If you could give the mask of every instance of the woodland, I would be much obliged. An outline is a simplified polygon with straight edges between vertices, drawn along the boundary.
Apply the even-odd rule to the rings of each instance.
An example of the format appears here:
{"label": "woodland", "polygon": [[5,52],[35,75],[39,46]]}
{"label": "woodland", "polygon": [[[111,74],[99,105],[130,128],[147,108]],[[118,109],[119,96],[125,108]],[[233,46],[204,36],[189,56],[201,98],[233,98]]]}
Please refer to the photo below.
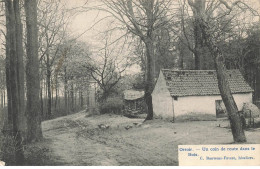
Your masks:
{"label": "woodland", "polygon": [[[226,69],[239,69],[247,82],[253,89],[253,103],[260,106],[260,2],[248,0],[103,0],[96,1],[86,0],[79,1],[72,6],[69,0],[1,0],[0,5],[0,97],[1,147],[0,160],[1,156],[12,165],[26,165],[24,146],[39,142],[44,139],[42,132],[42,122],[75,113],[84,110],[92,111],[90,101],[91,88],[95,88],[97,107],[95,111],[102,112],[102,108],[118,114],[123,108],[123,91],[127,89],[144,90],[147,115],[144,121],[149,121],[154,119],[151,93],[159,74],[160,69],[199,70],[216,70],[220,92],[228,112],[234,142],[246,142],[247,138],[242,127],[236,104],[232,96],[227,80]],[[96,11],[96,20],[82,33],[73,33],[72,26],[73,20],[80,15],[89,15],[92,11]],[[99,30],[96,34],[98,45],[94,44],[92,39],[83,38],[85,33],[95,28]],[[10,150],[4,150],[5,145],[12,143]]]}

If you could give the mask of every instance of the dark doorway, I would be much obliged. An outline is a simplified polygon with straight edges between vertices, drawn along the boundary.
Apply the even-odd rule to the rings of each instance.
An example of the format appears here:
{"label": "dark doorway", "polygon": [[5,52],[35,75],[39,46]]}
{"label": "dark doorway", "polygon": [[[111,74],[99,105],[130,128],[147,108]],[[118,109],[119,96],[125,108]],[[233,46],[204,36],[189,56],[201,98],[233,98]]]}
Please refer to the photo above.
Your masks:
{"label": "dark doorway", "polygon": [[225,106],[222,100],[217,100],[215,101],[216,109],[216,117],[218,118],[227,117],[227,114]]}

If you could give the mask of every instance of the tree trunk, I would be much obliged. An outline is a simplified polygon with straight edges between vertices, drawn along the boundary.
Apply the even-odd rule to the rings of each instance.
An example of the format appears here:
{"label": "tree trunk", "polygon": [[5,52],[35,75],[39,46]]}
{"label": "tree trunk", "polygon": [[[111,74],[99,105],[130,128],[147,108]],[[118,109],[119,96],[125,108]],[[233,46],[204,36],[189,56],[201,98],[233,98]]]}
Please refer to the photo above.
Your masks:
{"label": "tree trunk", "polygon": [[145,94],[145,99],[147,107],[147,116],[145,120],[152,120],[153,118],[153,112],[152,95],[151,95],[153,90],[154,84],[154,78],[155,78],[153,73],[155,68],[154,61],[155,57],[154,56],[154,34],[153,36],[154,27],[153,29],[154,23],[154,5],[155,1],[154,0],[150,0],[145,4],[146,8],[145,12],[147,17],[147,27],[146,36],[143,40],[145,44],[146,48],[146,58],[147,62],[146,69],[146,75]]}
{"label": "tree trunk", "polygon": [[46,120],[47,118],[48,114],[47,116],[48,108],[48,98],[47,100],[48,96],[48,92],[47,87],[48,89],[46,79],[44,80],[45,82],[44,88],[45,90],[45,95],[44,104],[45,112],[44,110]]}
{"label": "tree trunk", "polygon": [[68,114],[68,95],[67,97],[68,85],[67,75],[66,66],[64,69],[64,98],[65,106],[64,104],[65,108],[66,114]]}
{"label": "tree trunk", "polygon": [[67,98],[68,98],[67,102],[67,106],[68,110],[67,113],[70,114],[71,110],[70,112],[71,108],[71,100],[69,99],[71,99],[70,95],[70,91],[68,91],[67,94]]}
{"label": "tree trunk", "polygon": [[255,100],[253,101],[259,100],[260,98],[260,68],[258,65],[256,68],[256,77],[255,84],[256,82],[255,96]]}
{"label": "tree trunk", "polygon": [[3,106],[3,92],[1,88],[1,107],[0,107],[2,110]]}
{"label": "tree trunk", "polygon": [[[7,118],[7,122],[5,124],[4,129],[4,133],[6,134],[11,133],[13,129],[13,124],[12,126],[13,121],[12,116],[12,111],[11,98],[12,100],[11,93],[11,89],[10,68],[10,50],[9,50],[11,47],[9,34],[10,28],[12,25],[10,27],[9,15],[9,13],[6,7],[6,26],[7,30],[6,35],[6,57],[5,61],[6,61],[5,65],[6,71],[6,78],[7,96],[7,105],[8,109]],[[6,3],[7,5],[7,0]]]}
{"label": "tree trunk", "polygon": [[6,104],[6,98],[5,89],[4,91],[4,108]]}
{"label": "tree trunk", "polygon": [[[54,92],[53,85],[51,87],[51,107],[54,107]],[[53,80],[52,78],[51,80],[51,84],[53,84]]]}
{"label": "tree trunk", "polygon": [[[41,76],[40,81],[40,97],[41,111],[41,120],[45,119],[44,118],[44,102],[43,98],[44,84],[44,78],[42,78],[43,76],[43,71],[44,70],[40,69],[40,78]],[[40,61],[40,65],[42,65],[42,61]]]}
{"label": "tree trunk", "polygon": [[26,71],[27,93],[27,111],[28,133],[28,140],[29,142],[41,140],[42,138],[42,133],[40,113],[40,100],[39,96],[40,88],[39,67],[38,48],[38,40],[37,17],[37,1],[35,0],[26,0],[24,4],[25,8],[26,19],[27,33],[27,60]]}
{"label": "tree trunk", "polygon": [[227,79],[226,69],[224,64],[223,57],[221,53],[215,53],[215,65],[217,73],[218,83],[219,88],[221,95],[223,101],[227,110],[231,126],[232,134],[233,134],[233,138],[235,142],[246,142],[246,139],[242,125],[239,114],[238,113],[238,109],[230,90],[229,85]]}
{"label": "tree trunk", "polygon": [[41,87],[40,91],[40,95],[41,107],[41,117],[44,118],[44,114],[43,105],[43,92]]}
{"label": "tree trunk", "polygon": [[74,111],[74,88],[73,83],[71,83],[70,96],[70,108],[72,109],[70,109],[73,113]]}
{"label": "tree trunk", "polygon": [[179,66],[182,71],[184,68],[184,51],[183,47],[180,48],[179,61]]}
{"label": "tree trunk", "polygon": [[74,100],[75,98],[74,105],[74,110],[78,109],[77,108],[77,91],[74,91]]}
{"label": "tree trunk", "polygon": [[199,49],[196,47],[195,47],[194,51],[194,55],[195,63],[194,61],[195,65],[195,70],[200,70],[201,69],[200,62],[200,54],[197,50]]}
{"label": "tree trunk", "polygon": [[24,140],[26,138],[27,130],[25,110],[25,101],[24,82],[24,68],[23,57],[24,53],[23,48],[23,30],[21,20],[20,11],[20,7],[19,0],[15,0],[13,1],[14,5],[15,16],[16,24],[16,28],[15,26],[16,32],[16,42],[17,62],[17,78],[18,90],[19,104],[18,102],[19,108],[19,128],[21,132],[21,134]]}
{"label": "tree trunk", "polygon": [[152,97],[151,93],[152,94],[154,82],[153,71],[153,52],[154,54],[153,42],[151,38],[149,38],[145,41],[147,60],[147,64],[146,68],[147,68],[146,72],[146,76],[145,93],[145,100],[147,107],[147,116],[145,120],[152,120],[153,118],[153,110]]}
{"label": "tree trunk", "polygon": [[60,92],[58,88],[57,93],[57,108],[60,109]]}
{"label": "tree trunk", "polygon": [[17,74],[18,66],[18,56],[17,49],[16,44],[17,46],[16,31],[16,20],[14,6],[18,5],[19,7],[19,3],[18,1],[14,1],[14,2],[6,0],[5,2],[6,14],[6,45],[6,53],[7,51],[6,59],[9,63],[8,64],[8,71],[7,69],[8,75],[7,83],[6,85],[10,87],[8,91],[10,95],[10,99],[8,103],[9,106],[10,104],[10,113],[8,109],[8,115],[12,117],[12,120],[10,124],[12,127],[11,133],[15,139],[15,158],[14,156],[15,165],[23,165],[24,159],[23,149],[22,132],[19,127],[21,126],[22,122],[20,117],[19,102],[18,81],[18,72]]}
{"label": "tree trunk", "polygon": [[47,118],[50,119],[51,117],[51,113],[52,100],[51,98],[52,96],[51,93],[52,95],[51,90],[51,70],[50,65],[49,54],[47,51],[46,55],[47,59],[46,58],[47,62],[46,65],[47,69],[46,67],[47,71],[46,79],[47,85]]}
{"label": "tree trunk", "polygon": [[58,85],[57,74],[55,77],[55,109],[57,109],[58,95]]}
{"label": "tree trunk", "polygon": [[193,3],[189,1],[188,1],[190,5],[192,8],[194,20],[193,23],[193,31],[195,44],[194,49],[195,68],[195,70],[199,70],[202,69],[202,65],[203,66],[201,62],[203,58],[203,49],[204,45],[203,40],[202,33],[199,20],[200,20],[201,13],[203,15],[205,12],[205,7],[206,1],[204,0],[195,0]]}
{"label": "tree trunk", "polygon": [[60,110],[61,106],[60,101],[61,100],[59,96],[60,96],[59,89],[58,91],[58,101],[57,99],[58,103],[58,107]]}
{"label": "tree trunk", "polygon": [[[4,77],[3,79],[4,74],[3,76],[4,72],[3,74],[0,68],[0,80],[1,80],[0,84],[1,98],[1,107],[0,108],[3,108],[3,94],[4,88],[3,90],[2,85],[4,86],[4,84],[2,84],[4,81]],[[1,114],[1,110],[0,112]]]}
{"label": "tree trunk", "polygon": [[194,39],[195,43],[194,50],[195,68],[195,70],[199,70],[201,69],[201,65],[202,49],[202,34],[200,28],[200,27],[197,16],[196,15],[195,13],[194,28]]}
{"label": "tree trunk", "polygon": [[226,68],[224,64],[224,57],[219,49],[213,40],[212,36],[208,31],[209,29],[207,24],[203,18],[203,14],[201,17],[200,23],[204,38],[205,38],[206,43],[214,58],[218,82],[218,85],[222,99],[226,107],[230,122],[232,132],[234,141],[237,142],[246,142],[246,139],[242,125],[239,114],[238,113],[238,109],[233,97],[229,86],[228,79],[226,72]]}
{"label": "tree trunk", "polygon": [[87,95],[86,99],[87,111],[89,108],[90,104],[88,103],[90,103],[89,99],[90,93],[90,88],[88,84],[87,92],[86,97]]}
{"label": "tree trunk", "polygon": [[8,34],[7,32],[6,45],[6,66],[5,64],[6,70],[6,79],[7,95],[7,120],[4,124],[4,128],[3,130],[5,134],[11,133],[13,129],[13,124],[12,126],[13,121],[12,114],[11,95],[10,74],[9,69],[10,71],[10,51],[8,50],[9,46]]}
{"label": "tree trunk", "polygon": [[81,90],[80,95],[80,105],[82,109],[84,105],[83,100],[84,102],[83,97],[83,92]]}

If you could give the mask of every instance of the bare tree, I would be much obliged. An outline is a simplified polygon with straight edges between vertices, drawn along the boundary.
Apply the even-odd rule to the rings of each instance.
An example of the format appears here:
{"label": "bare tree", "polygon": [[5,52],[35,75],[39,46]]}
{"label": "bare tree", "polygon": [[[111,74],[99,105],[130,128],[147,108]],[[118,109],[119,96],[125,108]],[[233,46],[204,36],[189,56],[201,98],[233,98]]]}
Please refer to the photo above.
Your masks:
{"label": "bare tree", "polygon": [[105,101],[112,92],[112,90],[120,80],[122,78],[122,74],[126,69],[128,65],[127,63],[121,63],[126,60],[127,56],[121,59],[120,60],[119,55],[123,55],[117,51],[115,51],[115,47],[119,47],[117,45],[115,46],[111,49],[108,45],[109,37],[106,37],[105,40],[104,48],[103,48],[102,52],[98,53],[100,60],[95,64],[88,68],[90,71],[91,76],[97,83],[102,90],[103,91],[102,95],[100,99],[101,101]]}
{"label": "bare tree", "polygon": [[[153,76],[154,68],[153,64],[154,62],[154,31],[171,21],[171,16],[168,9],[171,7],[172,1],[168,0],[158,1],[160,0],[141,0],[137,1],[127,0],[118,1],[110,0],[102,0],[102,2],[108,7],[100,9],[108,12],[121,23],[124,27],[126,29],[133,34],[140,38],[145,45],[146,53],[146,73],[145,98],[148,110],[148,114],[147,115],[146,120],[153,120],[153,111],[152,98],[151,94],[153,90],[154,84],[154,74]],[[160,19],[168,17],[170,19],[166,20]]]}
{"label": "bare tree", "polygon": [[[213,12],[216,12],[216,9],[219,5],[218,1],[212,1],[206,2],[206,0],[194,0],[193,3],[194,7],[190,5],[189,1],[188,2],[189,5],[187,5],[186,0],[181,0],[179,1],[180,5],[180,30],[180,42],[186,46],[183,46],[187,48],[193,53],[194,59],[194,69],[198,70],[203,69],[211,69],[212,63],[210,58],[209,55],[208,49],[204,41],[198,20],[199,18],[199,14],[201,13],[206,16],[205,19],[210,22],[209,20],[212,19]],[[192,13],[192,15],[189,14]]]}
{"label": "bare tree", "polygon": [[180,0],[180,20],[181,26],[180,24],[181,30],[180,37],[181,41],[194,55],[194,61],[195,69],[210,69],[214,66],[213,59],[209,57],[210,53],[208,48],[202,36],[202,32],[200,28],[200,24],[197,20],[199,19],[199,13],[201,13],[205,16],[205,20],[210,24],[212,24],[216,27],[211,30],[218,35],[218,43],[224,43],[222,42],[227,41],[237,35],[238,28],[242,25],[241,21],[245,24],[245,20],[241,19],[245,16],[249,16],[247,15],[244,9],[235,8],[231,11],[229,15],[222,15],[223,11],[225,11],[225,8],[219,0],[212,1],[198,0],[194,0],[193,3],[194,6],[190,5],[189,0],[187,4],[185,0]]}
{"label": "bare tree", "polygon": [[[75,39],[76,38],[71,38],[73,39],[67,39],[61,44],[60,49],[61,53],[57,63],[55,65],[55,69],[54,73],[57,78],[59,77],[63,83],[64,89],[64,94],[65,108],[66,114],[67,114],[69,110],[74,111],[74,108],[76,108],[76,101],[75,93],[79,92],[79,93],[83,94],[83,91],[87,88],[84,88],[88,86],[89,75],[90,76],[89,70],[84,67],[84,66],[89,65],[90,61],[90,51],[88,45],[85,43]],[[82,100],[83,95],[79,100],[82,101]]]}
{"label": "bare tree", "polygon": [[53,93],[51,84],[53,72],[53,67],[55,63],[59,56],[60,50],[60,45],[64,39],[65,33],[70,17],[66,16],[66,12],[64,6],[60,0],[56,1],[52,0],[42,0],[38,2],[39,9],[38,11],[39,17],[38,16],[39,34],[39,45],[40,61],[42,64],[42,73],[44,69],[46,72],[47,94],[47,118],[51,118],[52,106],[52,97]]}
{"label": "bare tree", "polygon": [[[240,116],[238,113],[238,109],[233,97],[229,86],[228,79],[224,62],[224,57],[221,51],[217,45],[216,42],[217,37],[213,36],[217,34],[211,30],[214,30],[206,19],[206,15],[199,11],[197,20],[199,25],[202,32],[203,38],[212,55],[213,55],[218,81],[218,85],[222,99],[226,107],[228,114],[231,126],[234,141],[237,142],[246,142],[246,138],[244,132],[241,121]],[[227,10],[221,15],[228,15],[232,11],[233,7],[239,4],[241,5],[245,4],[240,1],[236,1],[230,6],[227,2],[220,0],[221,4],[225,6]],[[194,1],[190,0],[188,0],[189,4],[194,8],[196,8]]]}

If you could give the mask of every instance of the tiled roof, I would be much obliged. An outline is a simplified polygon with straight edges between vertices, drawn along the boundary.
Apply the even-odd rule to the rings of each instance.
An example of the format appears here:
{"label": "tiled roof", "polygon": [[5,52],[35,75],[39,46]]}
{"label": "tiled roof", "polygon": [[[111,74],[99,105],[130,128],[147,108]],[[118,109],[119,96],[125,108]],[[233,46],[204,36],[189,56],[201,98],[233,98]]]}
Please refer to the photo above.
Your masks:
{"label": "tiled roof", "polygon": [[[169,90],[171,95],[174,96],[178,96],[207,95],[216,95],[220,94],[218,86],[217,78],[215,70],[180,70],[162,69],[162,72],[166,81]],[[246,83],[242,75],[239,70],[229,70],[227,71],[229,86],[230,84],[231,92],[234,93],[244,93],[251,92],[253,91],[251,87]]]}

